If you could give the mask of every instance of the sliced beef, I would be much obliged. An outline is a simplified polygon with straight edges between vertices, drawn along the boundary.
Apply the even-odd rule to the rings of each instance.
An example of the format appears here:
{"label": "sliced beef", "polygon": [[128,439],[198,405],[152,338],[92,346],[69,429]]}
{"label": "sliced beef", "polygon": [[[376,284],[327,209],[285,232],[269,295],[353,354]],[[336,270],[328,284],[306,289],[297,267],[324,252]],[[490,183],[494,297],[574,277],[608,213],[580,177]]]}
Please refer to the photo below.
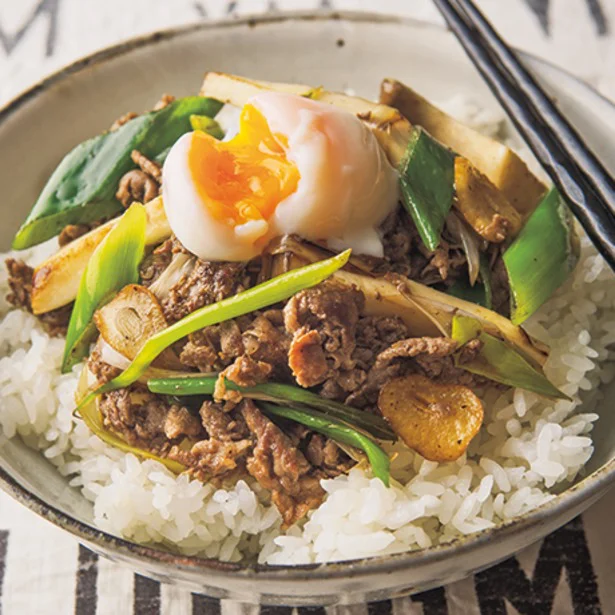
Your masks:
{"label": "sliced beef", "polygon": [[381,231],[383,235],[384,259],[378,270],[382,272],[393,272],[410,277],[426,265],[427,260],[414,247],[420,239],[415,226],[407,212],[400,207],[390,214],[381,225]]}
{"label": "sliced beef", "polygon": [[312,465],[320,470],[325,477],[332,478],[341,474],[347,473],[356,463],[346,455],[334,441],[320,434],[309,432],[307,434],[308,443],[305,449],[305,455],[307,459]]}
{"label": "sliced beef", "polygon": [[299,292],[288,301],[284,309],[284,319],[286,331],[293,336],[289,352],[289,364],[296,380],[301,386],[310,387],[322,383],[327,379],[354,369],[354,362],[352,356],[356,346],[356,330],[359,317],[364,305],[364,297],[362,293],[353,289],[339,288],[331,284],[324,284],[317,287]]}
{"label": "sliced beef", "polygon": [[242,387],[251,387],[267,381],[272,369],[270,364],[260,361],[256,361],[248,355],[241,355],[228,367],[221,373],[221,378],[223,377]]}
{"label": "sliced beef", "polygon": [[210,401],[205,401],[202,405],[199,412],[202,424],[210,438],[226,441],[235,441],[245,439],[249,437],[250,433],[242,416],[238,413],[227,413],[221,405]]}
{"label": "sliced beef", "polygon": [[420,338],[410,338],[402,340],[393,344],[378,355],[375,366],[378,367],[389,364],[396,359],[401,358],[413,358],[423,355],[433,358],[449,357],[457,348],[457,343],[452,339],[441,337],[422,337]]}
{"label": "sliced beef", "polygon": [[252,446],[252,441],[249,439],[237,441],[224,441],[216,439],[208,439],[197,442],[187,454],[181,455],[176,452],[171,453],[172,458],[181,462],[190,467],[191,474],[203,481],[211,479],[228,479],[244,470],[246,458]]}
{"label": "sliced beef", "polygon": [[143,172],[153,179],[160,185],[162,178],[162,169],[161,165],[146,156],[138,150],[133,150],[131,153],[131,159]]}
{"label": "sliced beef", "polygon": [[261,314],[258,314],[242,332],[243,351],[254,360],[267,363],[272,366],[272,375],[279,379],[287,379],[289,371],[288,366],[288,353],[290,345],[290,337],[284,329],[284,319],[282,310],[276,309],[270,309]]}
{"label": "sliced beef", "polygon": [[[5,262],[9,276],[8,280],[10,291],[6,298],[9,303],[16,307],[32,312],[31,304],[32,282],[34,269],[21,260],[9,258]],[[49,335],[54,336],[65,336],[72,311],[73,303],[37,316],[39,320]]]}
{"label": "sliced beef", "polygon": [[407,212],[400,207],[383,222],[380,229],[383,234],[384,258],[376,267],[375,273],[395,273],[403,275],[427,285],[450,286],[455,280],[467,275],[467,260],[461,245],[450,236],[445,227],[440,244],[436,250],[432,252],[425,247],[411,218]]}
{"label": "sliced beef", "polygon": [[449,287],[453,282],[461,277],[466,276],[468,270],[466,257],[461,246],[442,239],[439,246],[434,252],[430,252],[421,244],[418,246],[419,250],[427,259],[427,263],[421,270],[413,272],[412,278],[426,285],[437,285],[444,284]]}
{"label": "sliced beef", "polygon": [[[443,337],[422,337],[420,338],[408,338],[394,343],[379,353],[368,373],[365,383],[346,398],[345,402],[356,407],[372,407],[376,406],[379,389],[391,379],[412,372],[418,372],[437,382],[463,384],[471,387],[477,382],[473,375],[455,365],[453,354],[457,349],[456,341]],[[470,342],[464,349],[465,359],[470,360],[480,348],[480,343]]]}
{"label": "sliced beef", "polygon": [[284,331],[282,310],[270,309],[263,313],[257,313],[209,327],[190,335],[180,354],[180,359],[187,367],[194,367],[203,372],[222,371],[239,358],[245,355],[253,362],[270,365],[269,374],[279,380],[288,380],[287,355],[291,337]]}
{"label": "sliced beef", "polygon": [[289,527],[322,502],[324,493],[311,465],[304,456],[292,443],[290,439],[273,423],[260,412],[253,402],[246,400],[241,404],[241,413],[256,443],[246,463],[247,470],[262,486],[272,492],[272,500],[282,514],[284,527]]}
{"label": "sliced beef", "polygon": [[330,374],[330,370],[324,346],[324,338],[318,330],[302,329],[295,332],[289,351],[289,364],[296,380],[301,386],[308,387],[314,386],[325,381]]}
{"label": "sliced beef", "polygon": [[227,478],[241,471],[245,471],[245,460],[253,445],[253,440],[240,412],[226,413],[221,406],[206,400],[199,411],[202,425],[208,437],[194,444],[189,452],[182,452],[175,449],[170,452],[170,456],[191,468],[191,473],[202,480]]}
{"label": "sliced beef", "polygon": [[174,440],[182,436],[193,437],[197,437],[201,432],[201,426],[199,420],[186,408],[174,404],[169,409],[165,419],[163,429],[166,437],[170,440]]}
{"label": "sliced beef", "polygon": [[182,363],[188,367],[193,367],[204,373],[220,371],[226,367],[219,354],[219,338],[217,335],[217,328],[211,327],[207,328],[189,335],[188,341],[182,349],[179,356]]}
{"label": "sliced beef", "polygon": [[161,301],[162,307],[166,318],[169,323],[177,321],[199,308],[222,300],[244,290],[243,286],[245,269],[245,263],[213,262],[207,262],[198,259],[193,269],[188,273],[184,274]]}
{"label": "sliced beef", "polygon": [[159,195],[160,186],[155,179],[140,169],[132,169],[121,177],[115,197],[125,208],[129,207],[133,202],[144,203],[148,202]]}
{"label": "sliced beef", "polygon": [[157,454],[165,454],[180,438],[198,438],[203,432],[200,420],[185,407],[167,402],[165,398],[152,394],[139,384],[102,394],[99,405],[105,427],[120,435],[125,441],[134,446],[147,449]]}

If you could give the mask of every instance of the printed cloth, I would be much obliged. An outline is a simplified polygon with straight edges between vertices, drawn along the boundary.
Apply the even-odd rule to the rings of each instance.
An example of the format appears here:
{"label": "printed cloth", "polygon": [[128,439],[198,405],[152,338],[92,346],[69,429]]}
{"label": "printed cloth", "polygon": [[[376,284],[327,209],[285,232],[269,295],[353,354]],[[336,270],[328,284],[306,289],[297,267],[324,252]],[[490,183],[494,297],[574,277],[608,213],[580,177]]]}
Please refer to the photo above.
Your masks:
{"label": "printed cloth", "polygon": [[[299,608],[300,615],[425,615],[582,614],[615,614],[615,534],[612,530],[612,511],[615,506],[615,490],[581,517],[518,555],[467,580],[407,598],[351,607]],[[153,30],[199,20],[270,11],[297,9],[382,11],[442,23],[431,0],[238,0],[0,0],[0,102],[6,101],[40,77],[85,54],[117,41]],[[4,615],[112,615],[203,614],[211,615],[258,614],[260,609],[225,601],[212,600],[169,585],[161,585],[93,554],[69,536],[0,493],[0,613]],[[607,96],[615,99],[615,0],[483,0],[478,3],[509,42],[561,66],[585,80]],[[261,615],[292,615],[289,607],[262,607]]]}

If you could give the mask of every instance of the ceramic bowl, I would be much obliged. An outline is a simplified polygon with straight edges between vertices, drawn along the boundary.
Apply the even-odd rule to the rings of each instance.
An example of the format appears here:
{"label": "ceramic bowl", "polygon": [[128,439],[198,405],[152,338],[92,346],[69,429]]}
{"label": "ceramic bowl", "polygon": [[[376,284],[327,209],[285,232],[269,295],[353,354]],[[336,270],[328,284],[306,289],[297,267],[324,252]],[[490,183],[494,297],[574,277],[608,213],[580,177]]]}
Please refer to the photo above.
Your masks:
{"label": "ceramic bowl", "polygon": [[[451,34],[440,28],[408,20],[363,14],[289,15],[198,24],[135,39],[87,57],[34,86],[0,112],[0,185],[3,189],[0,249],[8,249],[10,240],[56,163],[76,143],[102,130],[126,110],[147,109],[163,91],[181,95],[197,92],[205,70],[227,71],[263,79],[307,82],[337,90],[349,88],[366,97],[376,97],[380,80],[389,75],[406,81],[435,101],[445,100],[458,93],[467,94],[490,108],[496,104]],[[451,582],[504,559],[572,519],[601,496],[615,477],[615,416],[604,403],[595,434],[596,450],[588,466],[588,475],[545,506],[509,523],[444,545],[410,553],[324,565],[289,567],[246,566],[177,555],[152,547],[141,546],[100,531],[93,526],[91,505],[38,453],[25,447],[21,440],[0,439],[0,485],[23,504],[75,536],[94,551],[161,581],[179,583],[212,596],[265,604],[332,604],[391,598]],[[552,91],[572,121],[607,163],[615,163],[615,108],[587,86],[562,71],[528,56],[524,59]],[[615,389],[606,392],[606,399],[615,398]]]}

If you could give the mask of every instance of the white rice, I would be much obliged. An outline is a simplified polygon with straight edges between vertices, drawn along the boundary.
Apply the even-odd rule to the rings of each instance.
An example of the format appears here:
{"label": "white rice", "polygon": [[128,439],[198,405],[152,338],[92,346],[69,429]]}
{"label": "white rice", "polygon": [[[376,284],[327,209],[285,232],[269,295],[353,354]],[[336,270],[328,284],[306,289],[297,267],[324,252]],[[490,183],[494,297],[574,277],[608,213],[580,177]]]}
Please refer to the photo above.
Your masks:
{"label": "white rice", "polygon": [[[440,464],[425,460],[399,443],[391,447],[393,485],[388,489],[362,469],[321,483],[328,496],[303,524],[281,532],[279,513],[256,483],[241,480],[229,491],[174,475],[156,461],[141,461],[105,445],[72,416],[74,391],[81,367],[64,376],[59,372],[64,340],[49,338],[32,315],[12,309],[3,301],[7,290],[6,271],[0,267],[0,427],[7,438],[19,434],[28,445],[39,449],[93,504],[94,523],[106,531],[143,543],[157,543],[182,552],[235,561],[248,556],[272,564],[320,562],[386,554],[427,547],[492,526],[544,504],[579,475],[593,452],[591,430],[598,415],[591,411],[601,399],[599,387],[615,377],[615,285],[613,275],[587,239],[583,237],[581,260],[573,276],[527,324],[528,332],[552,346],[546,372],[550,379],[574,400],[553,402],[520,390],[488,393],[485,398],[486,423],[463,457],[453,463]],[[489,133],[498,134],[500,122],[467,107],[463,110]],[[24,255],[32,261],[49,247]],[[576,412],[582,396],[583,413]]]}

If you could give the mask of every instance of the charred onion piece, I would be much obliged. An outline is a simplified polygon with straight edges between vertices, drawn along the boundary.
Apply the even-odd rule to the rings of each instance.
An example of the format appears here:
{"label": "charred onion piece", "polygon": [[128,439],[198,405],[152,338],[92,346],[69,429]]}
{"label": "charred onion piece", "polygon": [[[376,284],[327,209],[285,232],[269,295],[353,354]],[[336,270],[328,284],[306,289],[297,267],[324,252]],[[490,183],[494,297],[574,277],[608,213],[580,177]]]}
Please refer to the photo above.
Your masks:
{"label": "charred onion piece", "polygon": [[457,156],[454,163],[454,177],[456,196],[455,207],[468,224],[483,238],[492,243],[500,243],[510,236],[515,236],[519,231],[522,225],[522,220],[519,214],[512,206],[501,191],[483,174],[465,158]]}
{"label": "charred onion piece", "polygon": [[483,408],[481,400],[466,386],[438,384],[421,375],[413,374],[404,377],[391,380],[380,391],[378,405],[381,412],[406,445],[430,461],[447,462],[456,460],[464,453],[474,436],[479,432],[483,419]]}

